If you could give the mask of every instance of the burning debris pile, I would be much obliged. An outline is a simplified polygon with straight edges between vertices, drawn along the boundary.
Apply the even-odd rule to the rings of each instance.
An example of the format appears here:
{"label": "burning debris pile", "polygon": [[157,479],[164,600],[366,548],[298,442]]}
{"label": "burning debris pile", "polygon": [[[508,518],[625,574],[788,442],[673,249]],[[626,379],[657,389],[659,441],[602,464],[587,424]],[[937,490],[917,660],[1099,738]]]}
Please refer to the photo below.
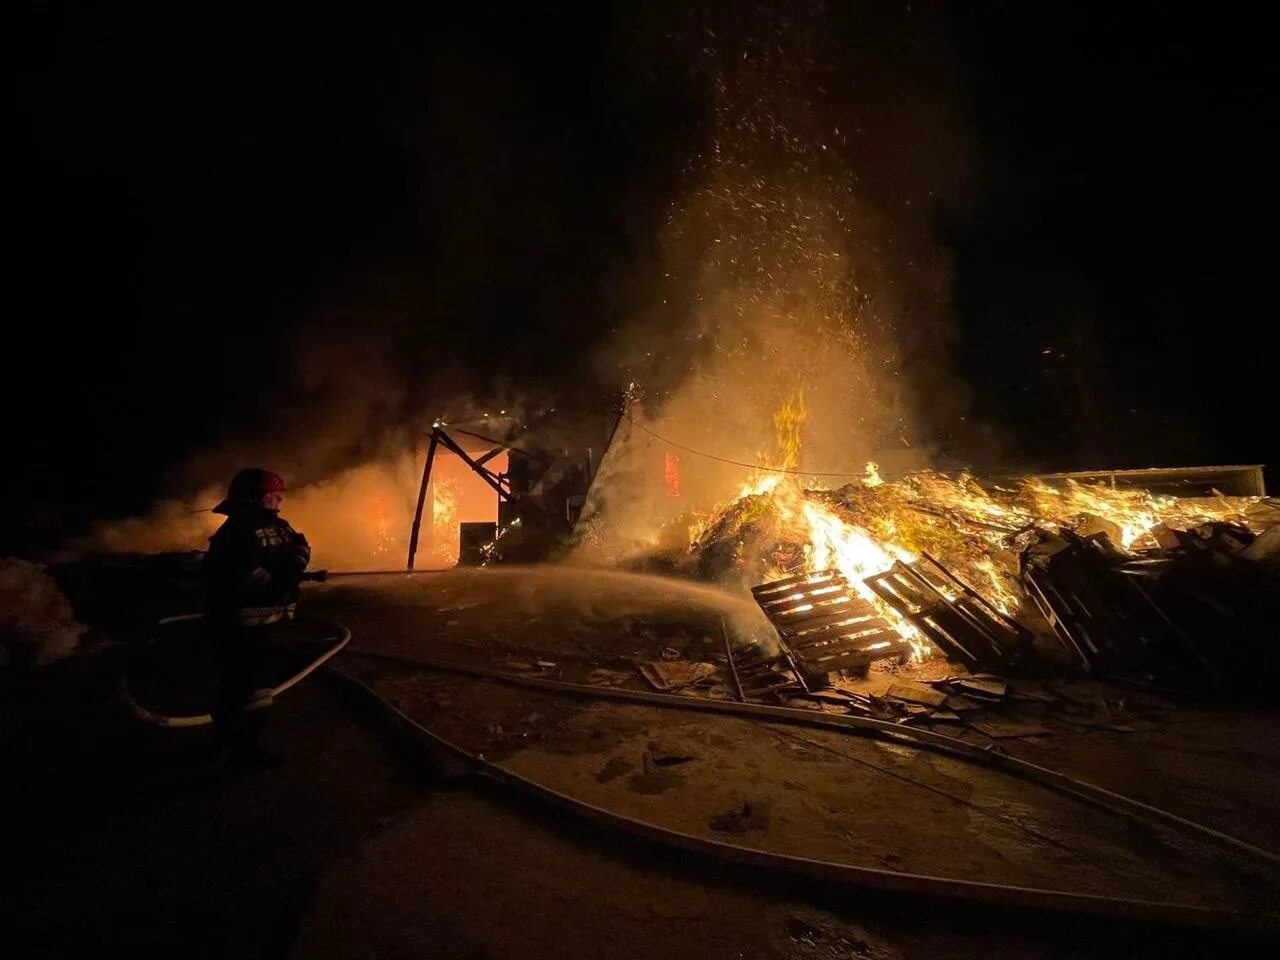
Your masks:
{"label": "burning debris pile", "polygon": [[1276,673],[1280,607],[1275,561],[1280,504],[1260,497],[1173,498],[1140,490],[1026,479],[1009,488],[981,485],[971,477],[920,471],[886,482],[871,463],[864,479],[835,490],[805,489],[791,473],[763,471],[738,497],[695,526],[687,559],[697,576],[749,586],[781,638],[781,656],[753,668],[790,674],[805,687],[821,686],[832,674],[864,671],[874,659],[941,655],[970,669],[1006,671],[1022,663],[1067,660],[1082,671],[1141,682],[1226,684],[1234,664],[1247,663],[1253,675]]}
{"label": "burning debris pile", "polygon": [[1280,580],[1246,553],[1258,539],[1246,525],[1212,520],[1185,531],[1163,528],[1160,547],[1132,552],[1117,548],[1105,533],[1082,536],[1065,527],[1056,533],[1041,532],[1021,556],[1021,582],[1062,644],[1084,670],[1134,679],[1159,678],[1184,684],[1205,682],[1224,690],[1236,674],[1273,675],[1276,667],[1275,643],[1280,633]]}

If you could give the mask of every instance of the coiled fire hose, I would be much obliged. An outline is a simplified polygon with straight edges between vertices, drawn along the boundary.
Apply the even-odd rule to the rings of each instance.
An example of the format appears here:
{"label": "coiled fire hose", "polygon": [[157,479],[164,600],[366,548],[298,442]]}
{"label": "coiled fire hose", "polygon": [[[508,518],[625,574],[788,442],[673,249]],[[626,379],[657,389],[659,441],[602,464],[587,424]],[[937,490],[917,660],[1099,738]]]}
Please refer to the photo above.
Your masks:
{"label": "coiled fire hose", "polygon": [[[1280,934],[1280,914],[1259,914],[1170,902],[1141,900],[899,872],[759,850],[690,834],[631,818],[570,796],[485,759],[419,724],[362,680],[331,667],[326,672],[373,709],[390,727],[419,747],[426,745],[462,762],[468,768],[496,782],[593,821],[677,849],[742,864],[865,889],[1101,918],[1179,925],[1266,935]],[[355,650],[351,654],[570,695],[635,702],[676,709],[710,712],[869,734],[898,743],[940,752],[1001,771],[1117,814],[1142,821],[1171,825],[1277,866],[1279,856],[1197,822],[1040,765],[988,750],[950,736],[862,717],[824,714],[801,709],[728,701],[706,700],[647,691],[616,689],[515,674],[428,657],[406,657]],[[323,666],[350,644],[351,632],[339,623],[308,618],[307,622],[327,625],[338,639],[306,667],[271,691],[273,696],[286,691]],[[210,722],[210,716],[166,717],[136,704],[128,694],[127,677],[121,688],[132,712],[146,722],[169,727],[195,726]],[[202,618],[199,613],[160,620],[160,625]]]}

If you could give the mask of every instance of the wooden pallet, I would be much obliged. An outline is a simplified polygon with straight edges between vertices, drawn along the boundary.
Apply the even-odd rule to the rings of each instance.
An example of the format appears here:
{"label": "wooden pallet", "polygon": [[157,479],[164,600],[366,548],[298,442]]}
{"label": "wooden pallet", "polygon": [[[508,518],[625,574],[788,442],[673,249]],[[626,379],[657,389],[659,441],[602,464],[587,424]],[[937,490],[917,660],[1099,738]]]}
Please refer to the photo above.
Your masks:
{"label": "wooden pallet", "polygon": [[917,563],[897,562],[889,571],[866,578],[863,582],[924,634],[950,659],[963,663],[970,668],[1004,666],[1023,649],[1029,637],[1026,630],[996,609],[929,555],[924,553]]}
{"label": "wooden pallet", "polygon": [[756,646],[735,654],[730,652],[730,667],[734,674],[739,699],[746,700],[759,697],[802,690],[803,686],[786,654],[767,655]]}
{"label": "wooden pallet", "polygon": [[757,603],[778,632],[784,648],[807,685],[824,685],[831,674],[840,671],[859,671],[875,661],[910,654],[910,645],[868,602],[857,595],[839,571],[832,569],[813,574],[793,576],[754,587],[752,591]]}

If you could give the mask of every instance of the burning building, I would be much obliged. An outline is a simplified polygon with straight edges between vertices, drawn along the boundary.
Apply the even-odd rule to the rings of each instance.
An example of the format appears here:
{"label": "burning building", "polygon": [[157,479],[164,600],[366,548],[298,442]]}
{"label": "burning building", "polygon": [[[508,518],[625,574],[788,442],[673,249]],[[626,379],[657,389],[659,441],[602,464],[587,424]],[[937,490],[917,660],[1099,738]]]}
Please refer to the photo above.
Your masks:
{"label": "burning building", "polygon": [[[503,416],[476,422],[436,421],[428,433],[422,477],[408,545],[408,569],[413,569],[424,530],[434,539],[436,556],[446,555],[462,564],[481,564],[496,560],[515,562],[545,559],[567,543],[619,419],[602,418],[543,420],[532,428]],[[482,483],[491,496],[492,511],[486,518],[457,516],[451,495],[460,480],[441,479],[441,465],[451,462],[472,487]]]}

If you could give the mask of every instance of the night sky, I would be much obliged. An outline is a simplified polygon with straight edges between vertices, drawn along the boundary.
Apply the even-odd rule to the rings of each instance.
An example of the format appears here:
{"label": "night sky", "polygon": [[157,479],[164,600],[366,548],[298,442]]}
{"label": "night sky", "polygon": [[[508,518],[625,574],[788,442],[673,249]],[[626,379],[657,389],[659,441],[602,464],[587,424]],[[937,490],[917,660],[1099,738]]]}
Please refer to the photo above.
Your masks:
{"label": "night sky", "polygon": [[[268,461],[275,443],[316,444],[315,472],[357,461],[457,396],[516,396],[567,405],[607,402],[615,387],[584,359],[649,300],[661,219],[708,134],[708,77],[743,45],[791,42],[786,14],[729,2],[491,7],[360,9],[48,4],[22,27],[13,191],[17,256],[3,391],[7,417],[3,537],[67,531],[93,517],[143,509],[150,499],[219,480],[226,448]],[[860,191],[913,243],[950,265],[946,365],[972,392],[968,420],[987,424],[1005,463],[1055,469],[1278,461],[1274,403],[1275,212],[1271,44],[1260,27],[1224,10],[1076,4],[882,2],[826,5],[810,93],[860,132],[848,148]],[[934,112],[956,136],[924,143],[899,133],[932,125]],[[963,461],[963,440],[939,434],[936,446]],[[928,395],[927,370],[913,388]]]}

